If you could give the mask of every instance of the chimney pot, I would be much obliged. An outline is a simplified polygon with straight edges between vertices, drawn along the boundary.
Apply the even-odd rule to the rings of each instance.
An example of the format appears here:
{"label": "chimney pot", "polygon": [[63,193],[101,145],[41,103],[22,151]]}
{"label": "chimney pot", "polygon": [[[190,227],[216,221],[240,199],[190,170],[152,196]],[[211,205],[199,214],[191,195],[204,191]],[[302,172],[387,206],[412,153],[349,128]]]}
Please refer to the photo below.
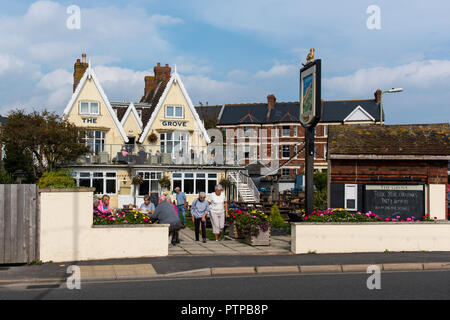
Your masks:
{"label": "chimney pot", "polygon": [[85,63],[86,63],[86,55],[84,52],[82,55],[82,62]]}
{"label": "chimney pot", "polygon": [[381,98],[382,92],[380,89],[377,89],[374,94],[375,98],[375,100],[378,104],[379,103],[381,102]]}
{"label": "chimney pot", "polygon": [[160,67],[160,62],[158,62],[157,65],[157,67]]}

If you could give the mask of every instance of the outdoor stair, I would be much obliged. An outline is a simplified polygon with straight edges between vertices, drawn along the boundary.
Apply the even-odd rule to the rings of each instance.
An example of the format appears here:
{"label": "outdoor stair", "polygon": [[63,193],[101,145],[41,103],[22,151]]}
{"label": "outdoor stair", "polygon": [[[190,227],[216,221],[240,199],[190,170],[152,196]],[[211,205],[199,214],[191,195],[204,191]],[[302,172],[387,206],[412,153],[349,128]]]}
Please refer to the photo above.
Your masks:
{"label": "outdoor stair", "polygon": [[245,203],[259,203],[259,193],[256,187],[250,177],[245,172],[241,171],[234,171],[229,173],[229,178],[235,185],[237,189],[239,199]]}

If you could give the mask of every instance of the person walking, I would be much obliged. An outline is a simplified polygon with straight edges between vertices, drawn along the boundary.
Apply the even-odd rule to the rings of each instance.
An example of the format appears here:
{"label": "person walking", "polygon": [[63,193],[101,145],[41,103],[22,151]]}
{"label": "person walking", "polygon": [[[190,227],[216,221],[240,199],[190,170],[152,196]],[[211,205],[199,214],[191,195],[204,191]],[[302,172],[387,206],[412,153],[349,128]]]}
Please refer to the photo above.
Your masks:
{"label": "person walking", "polygon": [[215,192],[210,195],[208,200],[210,205],[210,209],[211,215],[210,213],[211,222],[213,229],[214,236],[216,241],[219,241],[219,238],[223,240],[224,238],[224,231],[225,213],[227,210],[227,202],[225,198],[225,194],[222,191],[224,190],[220,184],[215,186]]}
{"label": "person walking", "polygon": [[179,237],[179,231],[182,226],[173,206],[171,203],[167,202],[165,194],[159,197],[159,203],[155,210],[154,214],[150,216],[151,221],[157,220],[161,224],[169,224],[169,236],[172,235],[171,244],[174,247],[178,241]]}
{"label": "person walking", "polygon": [[199,230],[201,224],[201,229],[202,233],[203,243],[206,243],[206,219],[208,215],[209,217],[210,211],[210,207],[208,201],[205,200],[206,196],[205,192],[200,192],[199,197],[192,202],[191,208],[191,212],[192,220],[195,225],[195,235],[196,241],[199,241]]}
{"label": "person walking", "polygon": [[185,213],[187,205],[186,196],[184,192],[181,192],[180,188],[178,187],[175,188],[176,198],[177,211],[178,213],[181,221],[184,226],[186,225],[186,220]]}

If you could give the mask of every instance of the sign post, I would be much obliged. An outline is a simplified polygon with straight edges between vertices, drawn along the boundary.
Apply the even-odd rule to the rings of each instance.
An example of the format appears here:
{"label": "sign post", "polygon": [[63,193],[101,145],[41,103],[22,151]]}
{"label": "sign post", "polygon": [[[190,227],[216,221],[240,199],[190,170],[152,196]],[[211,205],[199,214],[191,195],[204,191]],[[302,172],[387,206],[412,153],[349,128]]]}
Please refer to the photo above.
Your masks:
{"label": "sign post", "polygon": [[322,110],[321,91],[321,59],[314,60],[314,49],[311,49],[311,53],[307,56],[307,64],[300,69],[300,121],[305,130],[305,145],[306,149],[305,164],[305,212],[308,214],[313,211],[313,200],[314,184],[313,180],[314,170],[314,158],[315,148],[314,144],[315,132],[315,128],[321,117]]}

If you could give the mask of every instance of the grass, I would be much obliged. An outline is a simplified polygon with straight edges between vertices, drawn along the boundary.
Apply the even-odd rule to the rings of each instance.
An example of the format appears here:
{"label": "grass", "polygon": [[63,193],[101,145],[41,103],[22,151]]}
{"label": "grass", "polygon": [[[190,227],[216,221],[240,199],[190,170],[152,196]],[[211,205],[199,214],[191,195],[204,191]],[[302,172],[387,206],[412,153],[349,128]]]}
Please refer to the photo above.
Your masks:
{"label": "grass", "polygon": [[[191,216],[186,213],[186,226],[190,229],[194,231],[195,231],[195,226],[193,221],[192,220]],[[215,237],[211,229],[207,228],[206,231],[206,236],[208,240],[215,240]],[[200,227],[200,234],[199,236],[201,241],[201,225]]]}

